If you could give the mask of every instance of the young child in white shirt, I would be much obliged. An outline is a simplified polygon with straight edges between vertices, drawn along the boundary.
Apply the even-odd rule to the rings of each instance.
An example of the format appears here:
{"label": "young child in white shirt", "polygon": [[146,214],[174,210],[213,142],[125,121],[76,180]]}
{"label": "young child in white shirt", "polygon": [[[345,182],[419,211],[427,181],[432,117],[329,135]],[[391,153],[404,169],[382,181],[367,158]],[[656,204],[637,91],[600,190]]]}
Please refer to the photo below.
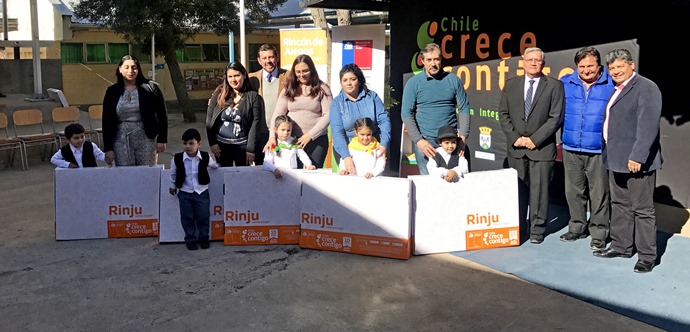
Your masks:
{"label": "young child in white shirt", "polygon": [[72,168],[97,167],[96,160],[105,162],[105,154],[98,147],[95,143],[91,142],[85,144],[85,129],[80,123],[71,123],[65,127],[64,133],[69,142],[55,153],[51,158],[51,162],[59,168]]}
{"label": "young child in white shirt", "polygon": [[344,175],[355,175],[364,177],[368,179],[382,174],[385,168],[386,161],[384,156],[380,154],[379,146],[380,144],[373,134],[375,132],[376,126],[372,119],[367,118],[358,118],[354,123],[354,127],[356,136],[352,139],[348,145],[348,149],[351,157],[354,163],[355,168],[355,172],[349,172],[346,168],[344,158],[341,158],[339,165],[339,174]]}
{"label": "young child in white shirt", "polygon": [[451,126],[444,126],[439,128],[436,142],[440,147],[436,149],[436,155],[428,161],[427,167],[430,175],[441,178],[448,182],[458,182],[463,175],[468,173],[468,163],[464,155],[460,155],[460,151],[464,151],[465,145],[463,141],[458,136],[455,129]]}
{"label": "young child in white shirt", "polygon": [[171,161],[171,180],[175,187],[168,188],[171,195],[177,195],[179,202],[181,222],[185,235],[185,243],[188,250],[196,250],[199,244],[203,250],[210,247],[209,239],[210,219],[210,200],[208,188],[211,179],[207,168],[218,168],[219,166],[208,152],[200,151],[201,143],[201,136],[198,130],[191,128],[185,131],[182,136],[184,152],[176,153]]}
{"label": "young child in white shirt", "polygon": [[276,116],[274,132],[277,138],[276,145],[266,152],[263,164],[263,169],[273,173],[277,179],[283,177],[279,168],[297,169],[297,157],[302,162],[304,169],[314,170],[316,168],[312,163],[308,155],[300,146],[293,143],[296,139],[291,136],[293,124],[293,120],[287,115]]}

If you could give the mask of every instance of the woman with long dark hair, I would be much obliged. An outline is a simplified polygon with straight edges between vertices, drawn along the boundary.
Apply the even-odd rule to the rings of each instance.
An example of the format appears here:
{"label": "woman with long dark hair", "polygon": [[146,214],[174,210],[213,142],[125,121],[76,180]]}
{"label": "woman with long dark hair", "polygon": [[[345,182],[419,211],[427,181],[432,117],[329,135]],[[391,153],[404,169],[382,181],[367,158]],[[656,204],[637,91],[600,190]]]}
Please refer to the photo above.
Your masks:
{"label": "woman with long dark hair", "polygon": [[[318,168],[322,168],[328,151],[328,143],[327,128],[329,124],[329,111],[333,96],[329,86],[319,78],[317,70],[311,57],[302,53],[295,58],[284,88],[281,92],[270,123],[273,129],[275,125],[275,120],[278,116],[288,114],[294,120],[293,133],[297,138],[296,144],[308,154],[313,164]],[[271,137],[263,150],[269,150],[276,142],[275,137]],[[301,161],[297,168],[302,168]]]}
{"label": "woman with long dark hair", "polygon": [[167,112],[163,95],[157,83],[151,81],[143,76],[139,62],[136,58],[130,55],[125,55],[119,63],[115,73],[118,81],[107,88],[103,102],[103,141],[106,163],[122,166],[155,165],[157,161],[157,153],[165,152],[167,140],[168,125]]}
{"label": "woman with long dark hair", "polygon": [[249,82],[246,68],[240,62],[233,62],[227,65],[222,85],[217,87],[212,96],[207,111],[206,125],[208,139],[211,150],[219,164],[224,167],[238,166],[259,165],[263,164],[264,154],[262,149],[268,138],[268,128],[266,124],[263,98],[254,90]]}

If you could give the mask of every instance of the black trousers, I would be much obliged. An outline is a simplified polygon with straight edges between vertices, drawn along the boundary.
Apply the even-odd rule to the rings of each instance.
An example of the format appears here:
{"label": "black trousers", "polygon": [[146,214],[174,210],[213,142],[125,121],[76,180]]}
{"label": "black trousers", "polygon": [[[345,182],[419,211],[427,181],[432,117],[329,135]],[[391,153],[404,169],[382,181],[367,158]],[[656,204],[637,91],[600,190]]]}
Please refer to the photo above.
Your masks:
{"label": "black trousers", "polygon": [[[526,157],[520,158],[507,157],[509,167],[516,169],[518,174],[519,216],[521,232],[521,236],[544,236],[548,219],[549,203],[549,186],[553,177],[554,169],[554,161],[535,161],[531,160]],[[528,207],[529,205],[529,222],[526,220]]]}
{"label": "black trousers", "polygon": [[657,228],[653,196],[656,179],[656,172],[640,173],[633,174],[629,173],[620,173],[609,171],[609,178],[611,198],[611,219],[610,226],[611,248],[621,253],[633,254],[633,245],[637,250],[639,260],[652,261],[657,260],[656,235]]}

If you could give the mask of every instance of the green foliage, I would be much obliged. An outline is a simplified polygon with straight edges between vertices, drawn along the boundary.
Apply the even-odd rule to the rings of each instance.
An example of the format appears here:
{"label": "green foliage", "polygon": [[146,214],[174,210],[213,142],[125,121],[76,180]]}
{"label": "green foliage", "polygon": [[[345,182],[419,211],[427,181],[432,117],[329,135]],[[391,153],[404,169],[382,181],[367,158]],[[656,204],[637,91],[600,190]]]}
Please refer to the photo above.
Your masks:
{"label": "green foliage", "polygon": [[[182,47],[185,41],[199,32],[213,32],[219,35],[227,34],[231,31],[239,35],[239,10],[235,1],[223,0],[82,0],[74,8],[76,16],[80,19],[85,19],[100,26],[109,28],[122,35],[130,43],[145,50],[150,43],[151,34],[156,34],[156,50],[159,55],[165,54],[165,50],[171,48],[176,49]],[[247,34],[252,30],[252,23],[261,23],[266,21],[275,10],[288,0],[245,0],[245,12],[247,16],[245,26]]]}
{"label": "green foliage", "polygon": [[387,80],[384,85],[384,98],[383,102],[385,107],[388,111],[393,107],[399,104],[399,101],[391,97],[391,92],[395,91],[388,80]]}

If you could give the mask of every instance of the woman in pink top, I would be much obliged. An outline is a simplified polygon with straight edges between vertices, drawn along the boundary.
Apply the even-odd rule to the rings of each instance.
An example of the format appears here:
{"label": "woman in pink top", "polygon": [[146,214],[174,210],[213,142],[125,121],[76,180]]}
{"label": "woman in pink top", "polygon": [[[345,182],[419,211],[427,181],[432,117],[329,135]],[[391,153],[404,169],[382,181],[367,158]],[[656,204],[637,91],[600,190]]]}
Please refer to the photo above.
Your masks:
{"label": "woman in pink top", "polygon": [[[288,75],[285,87],[280,94],[269,127],[274,127],[276,117],[289,114],[293,121],[293,135],[298,138],[296,142],[309,156],[313,164],[318,168],[322,168],[328,151],[328,144],[327,127],[329,123],[329,111],[333,96],[329,87],[325,82],[321,81],[313,61],[309,55],[301,54],[296,57]],[[271,148],[276,142],[276,136],[272,135],[264,148],[264,152]],[[297,166],[302,169],[302,164]]]}

